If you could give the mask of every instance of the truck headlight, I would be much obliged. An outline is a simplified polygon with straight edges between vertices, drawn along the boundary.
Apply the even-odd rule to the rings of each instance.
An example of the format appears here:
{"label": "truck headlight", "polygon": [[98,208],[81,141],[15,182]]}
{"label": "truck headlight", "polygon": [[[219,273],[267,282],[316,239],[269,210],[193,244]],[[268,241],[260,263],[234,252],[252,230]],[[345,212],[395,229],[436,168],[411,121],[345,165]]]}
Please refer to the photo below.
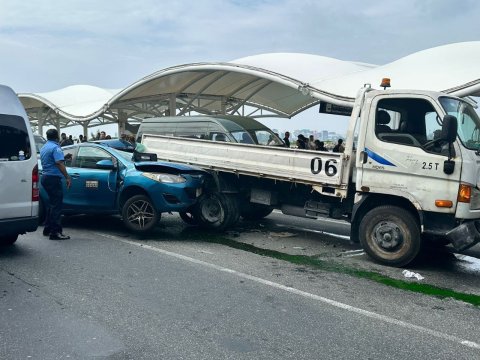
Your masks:
{"label": "truck headlight", "polygon": [[162,173],[153,173],[144,172],[142,175],[152,180],[163,183],[182,183],[187,182],[185,178],[179,175],[168,174]]}

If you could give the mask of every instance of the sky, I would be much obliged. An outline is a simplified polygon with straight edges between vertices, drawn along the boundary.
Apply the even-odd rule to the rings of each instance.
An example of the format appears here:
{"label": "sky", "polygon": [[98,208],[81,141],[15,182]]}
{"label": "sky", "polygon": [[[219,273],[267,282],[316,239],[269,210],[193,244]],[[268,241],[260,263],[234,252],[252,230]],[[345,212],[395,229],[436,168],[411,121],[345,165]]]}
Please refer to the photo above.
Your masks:
{"label": "sky", "polygon": [[[134,1],[112,0],[31,0],[27,1],[0,0],[0,83],[8,85],[18,92],[46,92],[77,84],[86,84],[112,89],[123,88],[143,77],[169,66],[195,62],[214,61],[228,61],[257,54],[279,52],[304,53],[382,65],[424,49],[456,42],[479,40],[480,1],[474,0],[260,0],[138,0]],[[291,119],[275,119],[266,122],[268,126],[284,130],[302,129],[327,130],[345,133],[349,118],[320,115],[316,107]]]}

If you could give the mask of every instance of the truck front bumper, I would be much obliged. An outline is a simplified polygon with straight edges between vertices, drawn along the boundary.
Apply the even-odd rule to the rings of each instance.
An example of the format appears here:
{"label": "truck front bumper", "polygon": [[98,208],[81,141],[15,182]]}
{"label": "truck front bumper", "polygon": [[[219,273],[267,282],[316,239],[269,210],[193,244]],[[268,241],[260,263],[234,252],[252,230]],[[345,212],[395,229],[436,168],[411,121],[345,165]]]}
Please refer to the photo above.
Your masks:
{"label": "truck front bumper", "polygon": [[470,220],[465,222],[451,230],[446,233],[446,236],[453,246],[457,251],[462,251],[467,249],[480,242],[480,220]]}

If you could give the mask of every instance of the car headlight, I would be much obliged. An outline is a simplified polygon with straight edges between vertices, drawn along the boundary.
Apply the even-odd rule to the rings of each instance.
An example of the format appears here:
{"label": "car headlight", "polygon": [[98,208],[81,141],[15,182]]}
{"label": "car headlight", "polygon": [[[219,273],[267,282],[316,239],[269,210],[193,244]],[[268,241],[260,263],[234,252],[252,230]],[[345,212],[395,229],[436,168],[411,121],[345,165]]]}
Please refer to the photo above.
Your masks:
{"label": "car headlight", "polygon": [[142,175],[152,180],[163,183],[182,183],[187,182],[185,178],[179,175],[168,174],[162,173],[153,173],[144,172]]}

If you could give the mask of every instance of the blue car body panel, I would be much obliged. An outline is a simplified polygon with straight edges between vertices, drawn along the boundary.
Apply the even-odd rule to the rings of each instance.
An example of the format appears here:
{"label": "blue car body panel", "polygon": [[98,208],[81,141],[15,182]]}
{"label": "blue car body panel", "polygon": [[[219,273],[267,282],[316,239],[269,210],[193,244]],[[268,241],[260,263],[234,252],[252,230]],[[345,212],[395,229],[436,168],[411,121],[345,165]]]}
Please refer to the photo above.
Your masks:
{"label": "blue car body panel", "polygon": [[[201,191],[207,173],[196,167],[168,162],[146,162],[136,163],[128,159],[131,155],[100,144],[84,143],[61,148],[66,153],[72,153],[72,160],[67,163],[67,171],[72,179],[71,188],[66,190],[65,180],[63,183],[64,189],[63,212],[69,214],[111,214],[120,213],[122,204],[133,194],[142,193],[147,195],[152,201],[158,212],[177,212],[184,211],[194,204]],[[77,161],[79,149],[83,147],[92,147],[101,149],[109,154],[116,165],[114,169],[93,168],[91,163],[89,168],[82,167],[79,161]],[[164,183],[153,180],[143,175],[147,172],[180,175],[187,181],[180,183]],[[40,195],[43,203],[48,204],[48,196],[44,189],[40,186]]]}

